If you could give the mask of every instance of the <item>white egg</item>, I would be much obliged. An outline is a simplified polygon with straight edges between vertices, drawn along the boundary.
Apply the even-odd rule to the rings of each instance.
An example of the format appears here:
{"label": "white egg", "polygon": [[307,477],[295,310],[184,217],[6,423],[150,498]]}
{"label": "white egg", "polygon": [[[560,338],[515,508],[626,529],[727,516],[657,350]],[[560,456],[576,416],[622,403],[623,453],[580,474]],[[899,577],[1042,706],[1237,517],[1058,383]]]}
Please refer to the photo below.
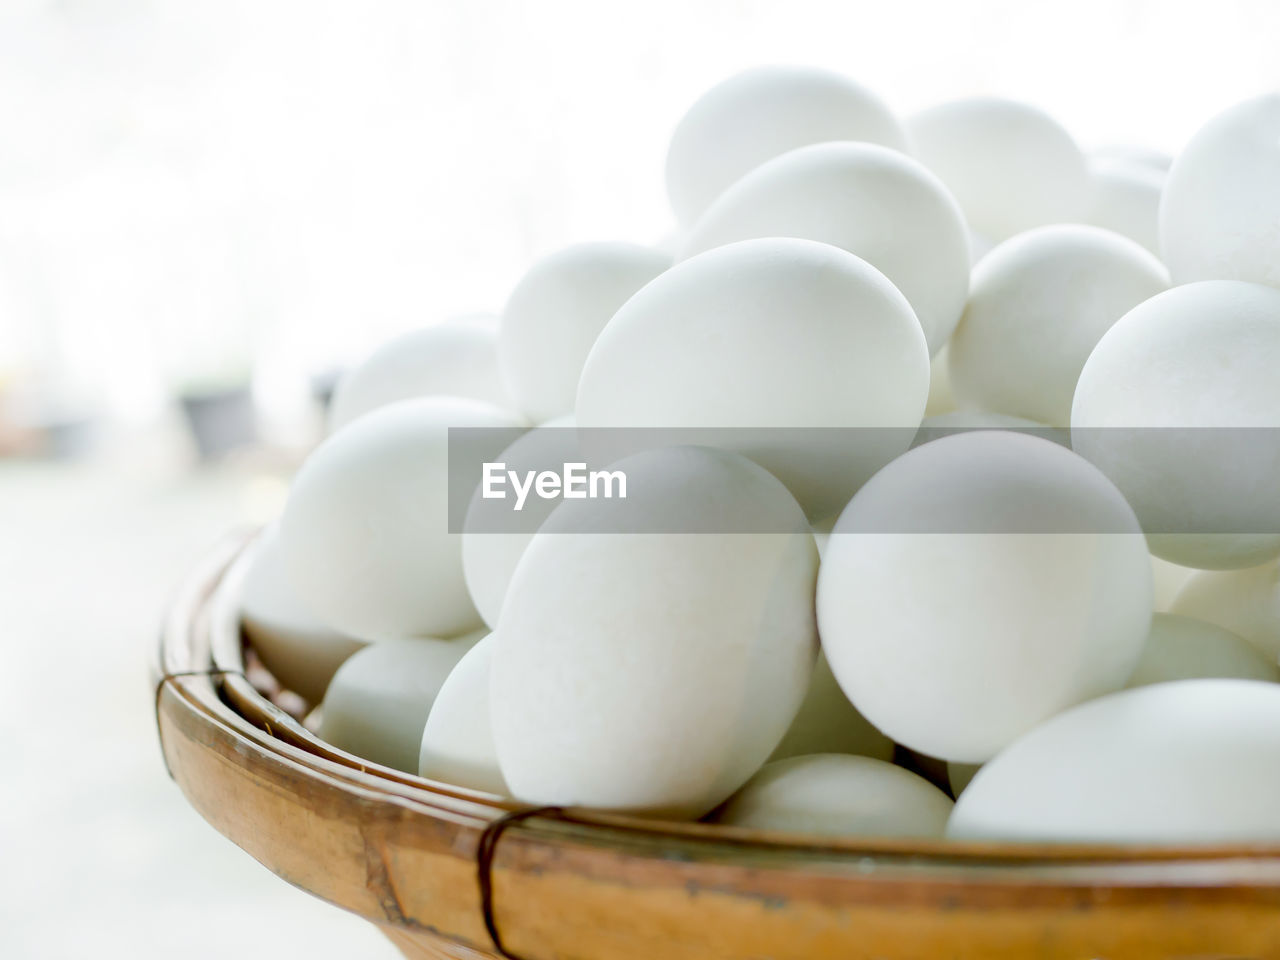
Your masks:
{"label": "white egg", "polygon": [[1171,606],[1171,612],[1215,624],[1245,638],[1271,662],[1280,661],[1280,562],[1272,561],[1255,567],[1236,570],[1196,572],[1182,587]]}
{"label": "white egg", "polygon": [[1170,612],[1177,595],[1192,577],[1201,572],[1194,569],[1174,564],[1151,555],[1154,587],[1154,611],[1159,612]]}
{"label": "white egg", "polygon": [[1055,426],[1069,426],[1075,385],[1085,362],[1103,334],[1129,310],[1168,287],[1168,273],[1157,259],[1134,242],[1110,231],[1082,225],[1054,225],[1028,231],[998,245],[975,269],[968,303],[948,347],[951,388],[959,404],[1012,415]]}
{"label": "white egg", "polygon": [[838,520],[824,556],[816,595],[822,645],[841,688],[865,717],[898,743],[943,760],[981,763],[1045,718],[1079,702],[1122,687],[1132,671],[1149,628],[1152,594],[1149,558],[1135,516],[1114,486],[1091,464],[1055,443],[1021,434],[979,431],[948,437],[917,447],[882,470],[860,490]]}
{"label": "white egg", "polygon": [[774,761],[762,768],[716,815],[717,822],[743,828],[836,836],[943,837],[953,803],[942,791],[915,773],[881,760],[838,754],[819,754]]}
{"label": "white egg", "polygon": [[840,688],[824,655],[820,651],[808,692],[785,736],[771,756],[772,760],[817,753],[861,755],[887,761],[893,758],[895,744],[859,713]]}
{"label": "white egg", "polygon": [[473,634],[466,637],[444,640],[427,637],[373,643],[347,660],[334,675],[323,700],[319,735],[324,741],[363,759],[409,773],[417,773],[424,727],[433,704],[450,671],[482,635]]}
{"label": "white egg", "polygon": [[513,406],[498,369],[496,332],[490,324],[460,318],[410,331],[383,344],[360,364],[345,374],[336,387],[329,413],[329,431],[334,431],[372,410],[400,400],[430,396],[459,396],[486,402],[506,410]]}
{"label": "white egg", "polygon": [[812,603],[818,556],[803,512],[775,477],[735,453],[685,446],[645,452],[613,465],[629,478],[626,501],[567,500],[557,507],[526,551],[509,586],[491,665],[491,720],[501,770],[513,796],[530,803],[586,806],[660,816],[697,817],[721,803],[762,765],[784,736],[808,690],[817,647]]}
{"label": "white egg", "polygon": [[681,224],[691,224],[724,190],[755,167],[787,151],[810,144],[832,141],[865,141],[905,150],[905,135],[897,119],[877,96],[844,76],[824,70],[792,67],[765,67],[745,71],[718,84],[702,95],[679,122],[672,136],[666,162],[666,184],[672,208]]}
{"label": "white egg", "polygon": [[1096,159],[1090,160],[1091,201],[1085,221],[1130,238],[1158,257],[1160,253],[1159,238],[1159,206],[1165,178],[1164,172],[1148,164],[1131,161]]}
{"label": "white egg", "polygon": [[1138,305],[1103,335],[1080,374],[1072,412],[1072,446],[1109,475],[1134,507],[1155,554],[1176,564],[1205,568],[1229,568],[1256,565],[1280,553],[1280,496],[1273,481],[1280,472],[1280,446],[1276,441],[1280,411],[1280,290],[1237,281],[1211,281],[1176,287]]}
{"label": "white egg", "polygon": [[993,248],[994,244],[985,237],[970,229],[969,231],[970,263],[971,268],[983,259]]}
{"label": "white egg", "polygon": [[1280,288],[1280,92],[1242,102],[1215,117],[1196,133],[1176,159],[1168,175],[1160,210],[1160,240],[1164,258],[1176,283],[1213,279],[1250,281]]}
{"label": "white egg", "polygon": [[[470,595],[479,613],[489,627],[496,628],[507,586],[518,562],[538,528],[559,501],[555,499],[527,496],[518,513],[508,512],[516,505],[514,500],[484,499],[479,487],[472,498],[463,527],[462,556],[464,574]],[[495,462],[523,476],[530,471],[561,471],[565,464],[583,461],[574,420],[571,416],[552,420],[526,433],[495,458]]]}
{"label": "white egg", "polygon": [[310,704],[319,703],[334,673],[347,658],[366,646],[366,642],[331,629],[318,620],[293,585],[285,571],[276,528],[272,526],[254,546],[251,562],[245,576],[240,601],[242,621],[246,636],[263,664],[283,687],[298,694]]}
{"label": "white egg", "polygon": [[[463,576],[460,534],[450,532],[450,428],[484,428],[509,438],[517,423],[511,415],[491,405],[457,398],[404,400],[372,412],[332,435],[312,453],[297,474],[280,523],[282,559],[289,578],[324,624],[349,635],[375,640],[415,636],[449,636],[477,628],[482,622],[469,596]],[[454,491],[464,505],[470,499],[471,487]],[[492,439],[499,449],[506,443]]]}
{"label": "white egg", "polygon": [[1219,626],[1189,617],[1158,612],[1153,618],[1150,632],[1137,665],[1127,685],[1133,687],[1185,679],[1210,678],[1229,678],[1280,681],[1280,669],[1274,660],[1269,661],[1243,638]]}
{"label": "white egg", "polygon": [[913,154],[940,177],[957,199],[972,229],[996,244],[1017,233],[1046,224],[1079,221],[1088,209],[1089,181],[1085,158],[1069,133],[1044,111],[1028,104],[991,97],[977,97],[944,103],[916,114],[906,122]]}
{"label": "white egg", "polygon": [[917,161],[900,152],[872,144],[821,143],[790,151],[756,168],[726,190],[690,229],[682,259],[736,241],[765,237],[793,237],[829,243],[862,258],[883,273],[906,296],[922,326],[931,353],[936,353],[946,342],[963,311],[968,290],[970,259],[968,232],[961,209],[940,181]]}
{"label": "white egg", "polygon": [[[924,336],[906,300],[881,273],[857,257],[835,247],[806,240],[773,238],[746,241],[718,248],[678,264],[631,299],[612,319],[588,358],[579,387],[577,417],[580,428],[709,428],[696,439],[683,439],[679,432],[665,442],[726,446],[741,450],[780,477],[814,519],[835,513],[870,474],[907,448],[922,417],[928,392],[929,362]],[[598,430],[592,443],[620,447],[663,441],[651,431]],[[857,431],[824,429],[856,427],[897,428]],[[602,451],[595,454],[602,463],[613,458]]]}
{"label": "white egg", "polygon": [[913,448],[943,437],[973,430],[1004,430],[1038,436],[1069,447],[1069,430],[1048,427],[1041,423],[1023,418],[977,410],[957,410],[936,416],[925,417],[912,443]]}
{"label": "white egg", "polygon": [[968,786],[981,768],[981,764],[972,764],[950,762],[946,764],[948,780],[953,796],[958,797]]}
{"label": "white egg", "polygon": [[967,410],[955,410],[935,416],[926,416],[921,424],[921,430],[930,430],[941,431],[945,430],[1004,429],[1019,431],[1025,430],[1048,431],[1043,423],[1024,418],[981,410],[965,409]]}
{"label": "white egg", "polygon": [[1097,148],[1090,153],[1091,158],[1106,162],[1119,161],[1141,165],[1162,173],[1167,173],[1173,162],[1172,156],[1163,151],[1144,146],[1120,143],[1122,144],[1112,144]]}
{"label": "white egg", "polygon": [[568,247],[535,263],[518,283],[507,301],[499,325],[497,351],[503,379],[518,408],[533,422],[540,423],[572,413],[581,369],[592,346],[609,319],[634,293],[670,266],[671,256],[655,249],[624,243],[593,242]]}
{"label": "white egg", "polygon": [[422,733],[417,771],[422,777],[502,796],[509,794],[498,764],[490,720],[489,686],[493,638],[490,634],[468,650],[448,675],[433,702]]}
{"label": "white egg", "polygon": [[837,516],[833,515],[818,522],[811,524],[811,528],[820,557],[824,550]]}
{"label": "white egg", "polygon": [[925,417],[933,417],[952,412],[956,409],[956,405],[950,382],[949,371],[949,349],[945,346],[931,359],[930,376],[930,383],[925,412]]}
{"label": "white egg", "polygon": [[653,248],[666,254],[673,260],[685,244],[684,232],[681,228],[673,226],[662,232],[652,244]]}
{"label": "white egg", "polygon": [[1280,685],[1255,681],[1210,679],[1157,684],[1117,693],[1074,708],[1037,727],[984,766],[957,801],[947,833],[956,839],[1157,844],[1274,842],[1280,840]]}

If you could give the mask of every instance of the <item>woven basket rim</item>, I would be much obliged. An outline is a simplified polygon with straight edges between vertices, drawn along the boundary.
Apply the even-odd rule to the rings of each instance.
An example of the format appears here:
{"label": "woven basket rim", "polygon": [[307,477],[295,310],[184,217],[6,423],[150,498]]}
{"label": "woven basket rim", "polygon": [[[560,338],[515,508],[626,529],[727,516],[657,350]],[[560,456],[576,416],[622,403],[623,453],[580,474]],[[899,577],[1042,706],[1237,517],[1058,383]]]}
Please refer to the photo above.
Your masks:
{"label": "woven basket rim", "polygon": [[[1200,893],[1212,898],[1243,890],[1280,911],[1280,846],[1157,847],[1031,844],[832,837],[774,833],[700,823],[673,823],[582,811],[543,815],[535,814],[505,827],[500,850],[486,869],[497,871],[503,891],[525,876],[541,879],[556,869],[584,871],[596,878],[619,876],[675,887],[703,888],[735,896],[762,898],[761,885],[794,883],[797,897],[833,910],[852,895],[892,904],[909,885],[920,904],[993,903],[1007,896],[1022,909],[1079,906],[1080,897],[1099,895],[1109,906]],[[326,804],[351,803],[353,824],[336,815],[333,826],[367,836],[372,822],[386,820],[391,841],[430,846],[432,854],[457,858],[466,877],[475,877],[477,849],[492,826],[533,809],[486,794],[430,781],[363,761],[327,745],[259,692],[248,680],[242,655],[237,600],[253,537],[241,533],[219,546],[189,579],[169,611],[154,667],[162,748],[173,775],[205,818],[277,873],[311,892],[387,926],[430,930],[484,952],[496,948],[475,926],[493,922],[491,905],[475,904],[476,924],[407,913],[400,905],[364,904],[357,884],[335,891],[314,876],[309,851],[282,849],[266,838],[276,824],[249,821],[243,812],[222,810],[223,782],[240,775],[255,789],[270,779],[273,801],[311,803],[310,796],[323,792]],[[204,764],[203,751],[217,750],[217,763]]]}
{"label": "woven basket rim", "polygon": [[[208,672],[219,679],[227,705],[242,719],[268,732],[283,747],[290,744],[314,758],[323,770],[331,764],[366,775],[371,788],[380,787],[390,794],[441,805],[442,809],[483,809],[494,817],[536,809],[532,805],[403,772],[357,757],[325,742],[270,700],[248,680],[243,650],[246,643],[239,628],[238,595],[260,531],[238,533],[219,547],[216,582],[206,584],[204,596],[210,611]],[[859,837],[849,838],[756,830],[716,824],[657,820],[590,810],[566,811],[575,823],[590,827],[764,846],[771,849],[820,850],[851,856],[881,855],[930,856],[964,860],[1103,860],[1107,862],[1193,860],[1232,858],[1280,857],[1280,844],[1229,844],[1189,846],[1087,843],[1040,843]],[[172,629],[162,639],[162,653],[173,653]],[[201,670],[199,663],[181,669]]]}

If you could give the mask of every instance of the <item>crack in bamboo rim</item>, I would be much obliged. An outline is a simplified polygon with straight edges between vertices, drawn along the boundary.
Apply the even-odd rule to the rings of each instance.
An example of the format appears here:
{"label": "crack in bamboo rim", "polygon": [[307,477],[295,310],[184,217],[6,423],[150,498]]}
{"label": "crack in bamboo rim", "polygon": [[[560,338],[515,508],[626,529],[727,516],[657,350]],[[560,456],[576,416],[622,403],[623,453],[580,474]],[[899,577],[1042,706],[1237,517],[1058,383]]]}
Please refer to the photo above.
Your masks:
{"label": "crack in bamboo rim", "polygon": [[[158,689],[180,675],[206,678],[212,698],[192,698],[187,690],[174,686],[175,692],[212,722],[299,768],[369,796],[412,807],[428,815],[479,828],[517,812],[523,817],[502,833],[506,843],[542,836],[590,844],[593,838],[615,847],[629,839],[652,856],[655,836],[670,842],[662,858],[706,862],[694,852],[722,847],[753,851],[769,861],[792,853],[813,867],[828,859],[835,865],[870,870],[876,864],[917,862],[945,872],[949,866],[991,874],[993,880],[1007,868],[1019,869],[1022,883],[1060,883],[1084,869],[1106,867],[1110,881],[1119,869],[1136,883],[1173,888],[1213,883],[1213,867],[1227,863],[1250,877],[1236,877],[1233,884],[1280,886],[1280,844],[1191,846],[1165,846],[1082,843],[1063,844],[825,836],[755,830],[714,824],[665,821],[566,807],[551,820],[529,813],[531,805],[431,780],[375,764],[326,744],[260,693],[245,676],[238,611],[239,590],[256,536],[241,532],[223,542],[180,590],[166,620],[156,666]],[[184,656],[203,659],[175,671]],[[1159,877],[1149,877],[1144,867],[1159,870]],[[1036,874],[1021,876],[1026,868],[1036,868]]]}

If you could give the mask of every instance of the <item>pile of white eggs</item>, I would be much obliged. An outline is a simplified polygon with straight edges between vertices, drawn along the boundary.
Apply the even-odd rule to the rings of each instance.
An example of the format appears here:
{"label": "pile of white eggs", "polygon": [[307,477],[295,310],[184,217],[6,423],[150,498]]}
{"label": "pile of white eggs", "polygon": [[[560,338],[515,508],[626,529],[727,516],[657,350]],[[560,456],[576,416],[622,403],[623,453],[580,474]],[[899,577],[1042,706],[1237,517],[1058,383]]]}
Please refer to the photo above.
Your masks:
{"label": "pile of white eggs", "polygon": [[[663,249],[620,243],[578,244],[537,262],[512,291],[501,316],[438,323],[387,343],[343,379],[332,403],[329,434],[301,468],[282,516],[257,544],[242,597],[246,635],[281,683],[316,702],[320,736],[365,760],[518,801],[822,834],[1171,843],[1280,839],[1280,456],[1241,430],[1280,428],[1280,94],[1245,102],[1208,121],[1174,161],[1135,149],[1086,154],[1052,117],[1024,103],[986,97],[951,102],[901,120],[861,85],[822,70],[767,68],[741,73],[703,94],[674,129],[665,176],[679,231]],[[569,463],[582,428],[770,428],[753,440],[615,450],[629,485],[627,512],[636,519],[715,516],[714,530],[600,531],[591,500],[536,501],[529,532],[450,529],[449,430],[487,427],[530,430],[498,459],[531,468]],[[837,429],[840,443],[812,444],[808,428]]]}

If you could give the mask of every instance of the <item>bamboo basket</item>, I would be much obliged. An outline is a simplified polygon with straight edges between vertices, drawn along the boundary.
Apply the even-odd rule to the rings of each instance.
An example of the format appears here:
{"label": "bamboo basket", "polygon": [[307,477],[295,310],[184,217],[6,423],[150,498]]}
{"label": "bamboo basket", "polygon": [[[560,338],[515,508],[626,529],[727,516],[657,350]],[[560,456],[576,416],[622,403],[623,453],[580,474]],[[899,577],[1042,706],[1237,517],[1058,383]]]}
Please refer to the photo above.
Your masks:
{"label": "bamboo basket", "polygon": [[1280,957],[1280,847],[1168,848],[1049,846],[828,838],[773,834],[702,824],[671,824],[575,811],[521,808],[496,798],[369,764],[324,744],[251,682],[237,617],[237,595],[244,566],[244,538],[225,544],[190,577],[167,616],[155,671],[158,732],[168,770],[191,803],[213,826],[286,881],[376,924],[409,958],[511,958],[526,960],[995,960],[1031,957],[1070,960],[1176,957]]}

